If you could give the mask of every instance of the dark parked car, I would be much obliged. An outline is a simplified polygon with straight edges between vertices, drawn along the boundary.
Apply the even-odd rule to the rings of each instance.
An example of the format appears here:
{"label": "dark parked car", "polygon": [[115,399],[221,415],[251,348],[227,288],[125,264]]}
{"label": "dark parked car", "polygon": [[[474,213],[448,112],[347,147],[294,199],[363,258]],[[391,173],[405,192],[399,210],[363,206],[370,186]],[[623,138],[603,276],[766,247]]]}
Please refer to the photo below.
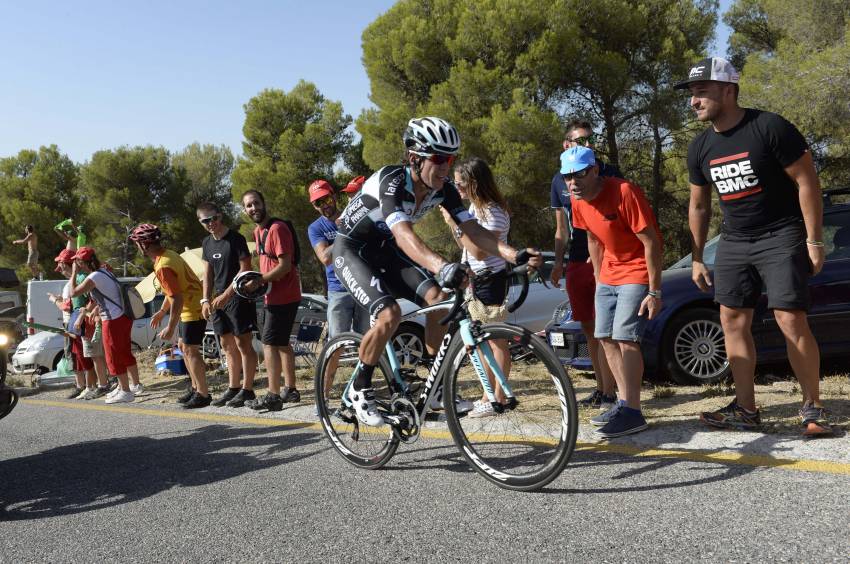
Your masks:
{"label": "dark parked car", "polygon": [[[713,294],[700,292],[691,280],[691,256],[687,255],[664,271],[662,277],[663,309],[659,317],[649,322],[642,344],[647,374],[659,374],[680,383],[708,382],[720,380],[730,373],[719,317],[719,308],[713,301]],[[823,270],[809,281],[812,303],[808,320],[824,358],[850,356],[850,237],[850,188],[824,191],[824,239],[826,260]],[[755,309],[752,327],[759,364],[787,361],[785,342],[764,294]],[[568,310],[564,316],[547,327],[548,340],[567,364],[587,368],[586,345],[578,323],[571,321]],[[711,268],[714,261],[718,237],[707,242],[704,257],[706,265]]]}

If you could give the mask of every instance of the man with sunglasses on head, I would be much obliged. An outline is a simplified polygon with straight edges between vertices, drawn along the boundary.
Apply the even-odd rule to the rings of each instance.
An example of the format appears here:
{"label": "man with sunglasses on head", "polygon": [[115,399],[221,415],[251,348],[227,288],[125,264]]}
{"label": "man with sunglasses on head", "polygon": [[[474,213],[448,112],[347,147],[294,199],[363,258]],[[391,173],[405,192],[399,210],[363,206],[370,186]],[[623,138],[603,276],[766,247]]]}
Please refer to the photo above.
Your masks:
{"label": "man with sunglasses on head", "polygon": [[[213,406],[243,407],[245,401],[255,399],[253,385],[258,359],[252,344],[253,332],[256,328],[256,303],[236,295],[231,283],[238,273],[251,270],[251,256],[245,237],[225,224],[220,208],[214,203],[206,202],[197,206],[196,213],[199,221],[210,234],[202,241],[202,258],[204,262],[203,296],[200,302],[204,319],[212,321],[214,331],[219,340],[226,358],[229,380],[228,390],[213,402]],[[177,399],[182,403],[189,400],[191,391]]]}
{"label": "man with sunglasses on head", "polygon": [[[560,169],[553,177],[551,184],[551,206],[555,213],[556,227],[554,250],[555,254],[555,263],[551,273],[551,280],[554,286],[559,287],[562,273],[565,279],[565,287],[569,300],[573,320],[579,322],[588,344],[588,349],[596,380],[596,390],[589,396],[577,402],[580,406],[608,410],[616,403],[615,382],[602,347],[594,336],[595,309],[594,304],[596,285],[593,266],[589,258],[586,232],[582,229],[575,228],[572,221],[572,208],[569,190]],[[595,151],[596,137],[589,122],[576,118],[567,125],[563,146],[564,151],[581,145]],[[598,176],[623,178],[617,166],[606,164],[597,158]],[[566,272],[563,268],[564,254],[569,247]]]}
{"label": "man with sunglasses on head", "polygon": [[607,411],[591,419],[591,423],[600,427],[595,433],[604,438],[611,438],[638,432],[648,427],[640,409],[640,390],[644,367],[640,341],[648,319],[654,318],[661,308],[662,242],[655,216],[640,187],[620,178],[601,178],[592,149],[576,145],[561,155],[561,170],[571,194],[573,226],[587,231],[588,249],[596,278],[594,336],[600,340],[618,388],[620,399]]}
{"label": "man with sunglasses on head", "polygon": [[334,190],[326,180],[316,180],[309,187],[308,192],[311,203],[320,216],[308,226],[308,237],[318,259],[326,268],[328,308],[327,312],[328,334],[331,338],[342,332],[353,331],[363,334],[369,329],[368,312],[358,304],[336,277],[333,267],[333,246],[338,230],[336,222],[340,215]]}
{"label": "man with sunglasses on head", "polygon": [[[532,249],[517,251],[480,226],[465,209],[456,188],[448,178],[452,163],[460,148],[459,134],[452,125],[438,117],[411,118],[403,136],[405,151],[403,164],[383,167],[369,178],[343,211],[333,249],[333,262],[336,275],[361,306],[368,309],[374,325],[365,334],[359,350],[360,364],[348,397],[360,422],[374,427],[384,424],[375,406],[375,395],[372,385],[372,374],[389,339],[399,325],[401,314],[396,298],[403,297],[420,305],[433,304],[446,299],[440,288],[459,289],[467,283],[467,273],[464,265],[449,262],[429,248],[414,232],[412,225],[437,206],[445,208],[458,226],[457,237],[468,247],[479,248],[489,255],[497,255],[514,264],[527,263],[536,268],[542,261],[538,252]],[[438,324],[443,311],[428,315],[426,326],[426,349],[433,356],[446,329]],[[459,409],[468,411],[473,407],[468,401]]]}

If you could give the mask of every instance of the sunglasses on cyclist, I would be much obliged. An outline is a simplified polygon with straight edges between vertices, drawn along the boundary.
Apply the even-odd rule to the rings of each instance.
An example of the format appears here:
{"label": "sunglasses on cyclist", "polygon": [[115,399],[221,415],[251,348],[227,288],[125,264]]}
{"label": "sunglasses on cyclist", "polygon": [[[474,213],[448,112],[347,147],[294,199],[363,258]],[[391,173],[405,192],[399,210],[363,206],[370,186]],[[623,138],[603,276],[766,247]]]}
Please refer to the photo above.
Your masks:
{"label": "sunglasses on cyclist", "polygon": [[580,179],[586,177],[590,171],[592,167],[590,166],[580,171],[572,173],[567,173],[562,175],[565,181],[569,181],[575,179]]}
{"label": "sunglasses on cyclist", "polygon": [[578,144],[579,145],[593,145],[597,142],[597,137],[594,133],[586,136],[581,136],[570,139],[569,138],[569,142]]}
{"label": "sunglasses on cyclist", "polygon": [[332,196],[329,195],[322,198],[315,200],[312,202],[315,207],[322,207],[327,205],[331,205],[335,202]]}
{"label": "sunglasses on cyclist", "polygon": [[201,218],[199,218],[199,222],[204,225],[208,225],[212,223],[214,221],[219,219],[221,217],[218,215],[214,215],[212,216]]}
{"label": "sunglasses on cyclist", "polygon": [[450,165],[455,161],[455,155],[444,155],[436,154],[425,157],[425,158],[436,165],[442,165],[446,163]]}

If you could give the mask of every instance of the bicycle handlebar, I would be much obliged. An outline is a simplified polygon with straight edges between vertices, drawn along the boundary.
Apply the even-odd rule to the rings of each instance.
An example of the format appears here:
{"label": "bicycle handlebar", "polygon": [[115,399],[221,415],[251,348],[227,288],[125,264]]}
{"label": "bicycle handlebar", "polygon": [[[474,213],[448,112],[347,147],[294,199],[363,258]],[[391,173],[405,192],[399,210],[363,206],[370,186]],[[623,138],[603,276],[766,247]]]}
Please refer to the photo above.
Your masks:
{"label": "bicycle handlebar", "polygon": [[[507,310],[510,314],[522,305],[527,297],[529,289],[529,283],[528,268],[527,264],[522,264],[514,267],[511,271],[512,276],[515,274],[520,276],[522,288],[518,297],[515,301],[508,306]],[[438,322],[442,325],[449,323],[457,315],[462,305],[464,296],[464,292],[460,290],[455,290],[455,293],[452,307],[446,315]]]}

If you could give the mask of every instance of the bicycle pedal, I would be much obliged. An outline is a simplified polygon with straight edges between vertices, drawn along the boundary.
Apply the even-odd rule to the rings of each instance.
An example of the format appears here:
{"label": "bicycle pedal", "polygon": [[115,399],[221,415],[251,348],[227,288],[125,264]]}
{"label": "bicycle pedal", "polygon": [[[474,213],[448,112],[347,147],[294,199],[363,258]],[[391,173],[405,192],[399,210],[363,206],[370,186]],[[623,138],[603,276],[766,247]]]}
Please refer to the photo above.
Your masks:
{"label": "bicycle pedal", "polygon": [[356,419],[356,415],[352,409],[347,407],[345,408],[339,408],[334,411],[333,415],[344,422],[350,424],[355,423]]}

